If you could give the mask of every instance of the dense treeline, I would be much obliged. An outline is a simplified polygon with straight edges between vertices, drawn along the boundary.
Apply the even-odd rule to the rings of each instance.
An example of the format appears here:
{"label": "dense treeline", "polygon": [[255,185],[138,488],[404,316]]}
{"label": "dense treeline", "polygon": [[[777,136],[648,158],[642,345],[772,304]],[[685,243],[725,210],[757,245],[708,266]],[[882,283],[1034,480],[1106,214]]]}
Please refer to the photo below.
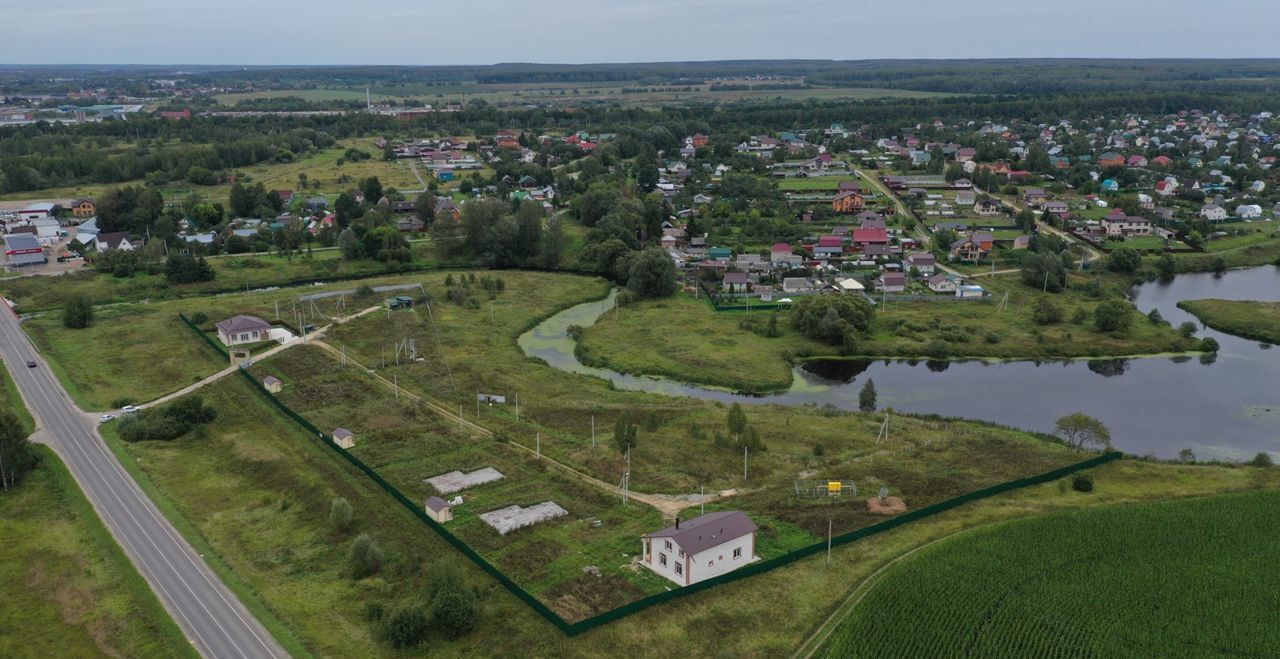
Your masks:
{"label": "dense treeline", "polygon": [[270,67],[200,72],[187,77],[192,83],[227,85],[253,83],[261,89],[264,83],[300,88],[316,84],[446,84],[467,82],[490,83],[579,83],[641,81],[651,84],[699,82],[716,78],[775,77],[803,77],[811,84],[839,86],[877,87],[964,93],[998,93],[1002,94],[1088,92],[1166,88],[1170,85],[1206,91],[1272,90],[1275,86],[1260,79],[1280,77],[1280,59],[1201,60],[1197,59],[1022,59],[924,60],[748,60],[611,64],[539,64],[509,63],[481,66]]}

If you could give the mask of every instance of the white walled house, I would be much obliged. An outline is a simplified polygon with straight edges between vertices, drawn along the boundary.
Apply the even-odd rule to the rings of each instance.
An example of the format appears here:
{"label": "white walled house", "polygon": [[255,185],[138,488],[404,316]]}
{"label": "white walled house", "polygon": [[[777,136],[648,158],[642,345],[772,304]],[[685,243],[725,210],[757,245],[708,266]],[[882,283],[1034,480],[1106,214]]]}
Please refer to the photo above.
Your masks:
{"label": "white walled house", "polygon": [[685,586],[733,571],[758,559],[754,552],[757,527],[741,510],[709,513],[685,522],[677,520],[675,525],[641,537],[643,547],[641,562],[646,567],[681,586]]}
{"label": "white walled house", "polygon": [[242,344],[255,343],[270,340],[271,325],[260,318],[251,316],[239,315],[220,322],[216,325],[219,338],[224,345],[231,346]]}

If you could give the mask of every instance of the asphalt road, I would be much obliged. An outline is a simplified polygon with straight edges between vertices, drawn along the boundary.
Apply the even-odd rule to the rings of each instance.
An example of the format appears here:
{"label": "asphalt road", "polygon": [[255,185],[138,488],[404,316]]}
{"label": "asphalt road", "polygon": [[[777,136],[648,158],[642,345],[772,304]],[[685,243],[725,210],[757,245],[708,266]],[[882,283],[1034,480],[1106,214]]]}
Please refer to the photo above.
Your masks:
{"label": "asphalt road", "polygon": [[[284,658],[289,655],[268,633],[168,521],[122,467],[96,431],[96,416],[81,411],[75,406],[20,327],[19,320],[0,297],[0,353],[37,422],[36,440],[49,444],[64,461],[104,523],[196,649],[207,658]],[[27,368],[27,360],[36,361],[36,368]]]}

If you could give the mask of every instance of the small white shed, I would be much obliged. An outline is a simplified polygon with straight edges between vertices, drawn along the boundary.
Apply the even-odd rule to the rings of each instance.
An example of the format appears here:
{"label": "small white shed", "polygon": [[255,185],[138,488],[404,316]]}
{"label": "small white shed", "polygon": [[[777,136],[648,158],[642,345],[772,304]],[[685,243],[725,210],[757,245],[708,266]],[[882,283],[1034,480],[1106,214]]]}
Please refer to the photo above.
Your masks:
{"label": "small white shed", "polygon": [[332,436],[333,441],[341,448],[346,449],[350,449],[354,447],[355,435],[350,430],[343,428],[338,428],[333,431]]}
{"label": "small white shed", "polygon": [[425,510],[428,516],[433,520],[439,523],[447,522],[452,520],[451,506],[443,499],[437,496],[431,496],[425,500]]}

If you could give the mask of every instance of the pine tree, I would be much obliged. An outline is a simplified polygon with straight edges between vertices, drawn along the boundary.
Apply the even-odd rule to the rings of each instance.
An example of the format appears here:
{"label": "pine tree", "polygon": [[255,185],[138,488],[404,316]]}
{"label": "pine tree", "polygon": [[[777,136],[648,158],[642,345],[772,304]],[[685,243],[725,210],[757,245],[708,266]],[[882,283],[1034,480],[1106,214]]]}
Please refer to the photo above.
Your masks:
{"label": "pine tree", "polygon": [[862,412],[874,412],[877,407],[877,392],[873,380],[869,379],[859,393],[859,407]]}

